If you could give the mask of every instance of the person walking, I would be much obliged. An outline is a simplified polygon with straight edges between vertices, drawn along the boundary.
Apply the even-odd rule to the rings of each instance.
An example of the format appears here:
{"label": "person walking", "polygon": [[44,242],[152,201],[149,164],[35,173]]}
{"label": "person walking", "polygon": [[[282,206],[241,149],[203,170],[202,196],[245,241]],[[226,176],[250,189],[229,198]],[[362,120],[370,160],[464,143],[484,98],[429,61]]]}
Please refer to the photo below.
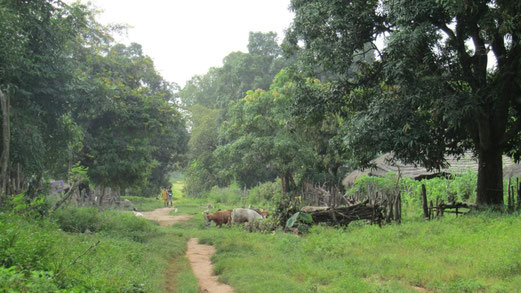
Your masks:
{"label": "person walking", "polygon": [[168,207],[168,201],[167,190],[163,188],[162,189],[162,199],[163,197],[165,207]]}
{"label": "person walking", "polygon": [[169,204],[172,208],[173,206],[173,196],[172,185],[170,185],[168,189],[168,200],[167,207]]}

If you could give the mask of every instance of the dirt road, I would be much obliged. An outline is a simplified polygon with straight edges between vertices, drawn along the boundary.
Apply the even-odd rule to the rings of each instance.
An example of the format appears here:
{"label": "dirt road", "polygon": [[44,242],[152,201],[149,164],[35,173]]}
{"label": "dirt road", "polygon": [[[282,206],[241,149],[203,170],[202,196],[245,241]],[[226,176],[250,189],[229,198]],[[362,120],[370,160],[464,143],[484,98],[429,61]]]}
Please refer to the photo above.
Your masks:
{"label": "dirt road", "polygon": [[[213,275],[213,266],[210,260],[211,255],[215,252],[215,247],[208,245],[204,245],[198,244],[198,239],[194,238],[188,240],[186,256],[190,262],[193,271],[199,282],[200,292],[217,293],[230,293],[234,292],[233,288],[228,285],[217,282],[217,277]],[[175,208],[161,208],[150,212],[141,212],[144,218],[158,222],[162,226],[169,226],[179,222],[188,221],[193,215],[184,215],[172,216],[168,214]],[[172,259],[170,265],[170,272],[167,272],[167,276],[171,280],[167,280],[167,291],[173,291],[175,289],[172,280],[175,276],[176,271],[174,266],[175,264],[175,259]]]}
{"label": "dirt road", "polygon": [[192,216],[193,215],[184,215],[172,216],[168,214],[175,208],[161,208],[153,211],[147,212],[141,212],[142,215],[147,219],[158,222],[161,226],[169,226],[174,224],[178,222],[181,222],[189,220]]}
{"label": "dirt road", "polygon": [[191,238],[188,242],[186,256],[189,260],[193,271],[199,281],[200,292],[221,293],[228,293],[235,292],[231,286],[217,282],[217,276],[213,275],[213,266],[210,260],[211,255],[215,252],[215,247],[208,245],[198,244],[198,238]]}

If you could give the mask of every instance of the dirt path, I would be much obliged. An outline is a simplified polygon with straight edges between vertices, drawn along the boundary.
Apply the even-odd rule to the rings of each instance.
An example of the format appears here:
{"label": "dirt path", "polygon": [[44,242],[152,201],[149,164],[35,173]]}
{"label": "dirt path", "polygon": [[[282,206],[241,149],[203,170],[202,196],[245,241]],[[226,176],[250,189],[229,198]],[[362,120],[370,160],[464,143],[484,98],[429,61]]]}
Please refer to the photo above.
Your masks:
{"label": "dirt path", "polygon": [[169,226],[174,224],[180,222],[186,221],[192,217],[192,215],[186,215],[172,216],[168,214],[175,208],[161,208],[153,211],[147,212],[141,212],[144,218],[158,222],[161,226]]}
{"label": "dirt path", "polygon": [[[198,238],[193,238],[188,241],[186,256],[188,259],[195,275],[199,281],[200,292],[217,293],[230,293],[234,292],[233,288],[228,285],[217,282],[217,277],[213,275],[213,265],[210,260],[211,255],[215,252],[214,246],[198,244]],[[192,217],[192,215],[186,215],[172,216],[168,214],[175,208],[162,208],[149,212],[141,212],[144,218],[158,222],[162,226],[169,226],[179,222],[186,221]],[[175,286],[173,282],[177,270],[173,265],[177,261],[173,258],[170,262],[169,269],[167,273],[167,292],[173,290]]]}
{"label": "dirt path", "polygon": [[200,292],[219,293],[229,293],[234,292],[233,288],[228,285],[217,282],[217,276],[213,276],[213,266],[210,260],[211,255],[215,252],[214,246],[198,244],[198,238],[191,238],[188,242],[186,256],[189,260],[193,271],[199,281]]}

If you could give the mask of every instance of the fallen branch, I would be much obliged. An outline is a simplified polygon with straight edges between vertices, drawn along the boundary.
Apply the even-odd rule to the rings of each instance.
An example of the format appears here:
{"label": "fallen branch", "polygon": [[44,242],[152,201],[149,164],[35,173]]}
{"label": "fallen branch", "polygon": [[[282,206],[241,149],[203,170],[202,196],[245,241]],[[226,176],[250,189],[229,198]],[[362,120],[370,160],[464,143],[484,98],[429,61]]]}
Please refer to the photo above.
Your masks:
{"label": "fallen branch", "polygon": [[70,267],[76,263],[82,256],[86,255],[89,251],[97,246],[100,242],[100,240],[96,241],[98,242],[92,244],[89,248],[75,258],[65,267],[61,270],[57,272],[54,276],[54,278],[55,278],[65,271]]}
{"label": "fallen branch", "polygon": [[74,191],[79,184],[79,182],[74,182],[73,184],[61,200],[58,201],[52,210],[51,213],[54,213],[57,209],[61,207],[63,203],[67,201],[72,195]]}
{"label": "fallen branch", "polygon": [[333,224],[348,225],[350,222],[358,220],[364,220],[375,221],[379,222],[383,219],[383,215],[381,209],[377,206],[373,207],[367,205],[367,200],[366,202],[345,207],[330,208],[323,210],[319,210],[311,212],[310,213],[312,216],[314,223],[319,223],[324,222],[329,224]]}
{"label": "fallen branch", "polygon": [[447,204],[440,204],[438,208],[441,209],[446,209],[461,208],[465,208],[470,209],[477,208],[477,205],[473,203],[461,202],[455,202],[457,203]]}

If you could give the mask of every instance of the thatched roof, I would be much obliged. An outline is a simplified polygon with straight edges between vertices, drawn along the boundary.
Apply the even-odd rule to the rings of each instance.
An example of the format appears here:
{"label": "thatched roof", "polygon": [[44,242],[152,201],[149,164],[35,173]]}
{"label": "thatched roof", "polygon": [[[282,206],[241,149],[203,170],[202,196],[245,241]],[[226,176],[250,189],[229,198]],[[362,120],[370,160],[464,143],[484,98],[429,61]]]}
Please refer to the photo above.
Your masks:
{"label": "thatched roof", "polygon": [[[459,158],[455,157],[448,157],[447,160],[449,167],[444,169],[429,171],[423,167],[410,164],[405,164],[398,160],[393,160],[392,154],[388,153],[379,157],[372,161],[373,168],[362,170],[356,170],[348,174],[343,181],[344,186],[348,186],[353,184],[355,180],[363,175],[367,175],[381,177],[385,176],[389,172],[397,173],[400,172],[401,176],[416,179],[435,177],[437,175],[441,173],[462,174],[470,170],[476,172],[478,171],[478,165],[477,158],[473,157],[471,153],[467,153],[463,156]],[[504,156],[503,159],[504,173],[504,177],[521,177],[521,164],[514,164],[508,157]]]}

